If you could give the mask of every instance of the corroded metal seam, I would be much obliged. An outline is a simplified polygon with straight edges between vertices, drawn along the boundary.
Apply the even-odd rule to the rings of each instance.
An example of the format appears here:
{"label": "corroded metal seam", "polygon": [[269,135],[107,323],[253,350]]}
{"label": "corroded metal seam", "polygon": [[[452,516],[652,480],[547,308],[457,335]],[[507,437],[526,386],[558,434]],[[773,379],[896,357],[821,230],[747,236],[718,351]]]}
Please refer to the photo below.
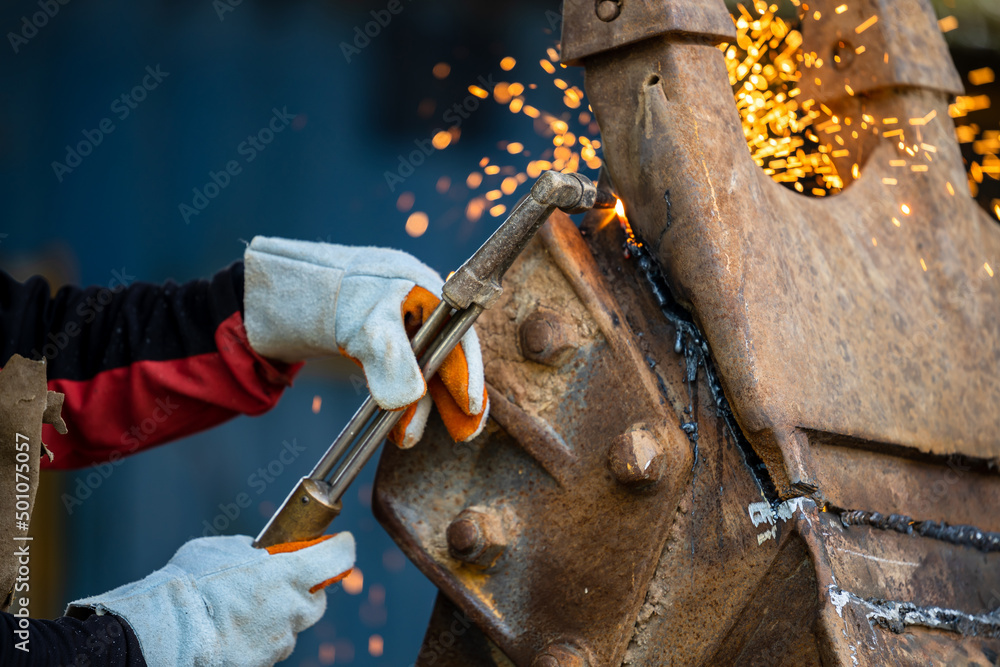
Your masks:
{"label": "corroded metal seam", "polygon": [[828,505],[827,511],[838,513],[842,524],[846,527],[863,525],[882,530],[889,530],[908,535],[916,535],[976,549],[986,553],[1000,552],[1000,533],[982,530],[973,526],[963,525],[950,525],[946,523],[928,520],[914,520],[911,516],[896,514],[885,515],[878,512],[870,512],[862,510],[844,510]]}
{"label": "corroded metal seam", "polygon": [[969,614],[961,611],[933,606],[921,606],[908,602],[890,601],[875,599],[865,599],[831,584],[828,588],[831,601],[841,614],[844,605],[852,603],[867,610],[866,617],[872,622],[897,634],[902,634],[907,626],[918,626],[957,633],[962,635],[990,638],[1000,638],[1000,608],[985,614]]}

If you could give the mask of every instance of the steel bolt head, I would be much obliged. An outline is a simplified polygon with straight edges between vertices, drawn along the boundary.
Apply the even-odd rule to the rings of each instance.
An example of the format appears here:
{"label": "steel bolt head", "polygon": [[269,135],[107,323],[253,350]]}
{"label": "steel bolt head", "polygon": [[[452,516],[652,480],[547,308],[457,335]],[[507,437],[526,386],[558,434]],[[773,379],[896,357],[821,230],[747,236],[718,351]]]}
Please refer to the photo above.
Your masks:
{"label": "steel bolt head", "polygon": [[506,549],[507,541],[502,522],[498,514],[489,508],[474,507],[465,509],[451,522],[446,532],[450,556],[470,564],[485,568],[492,566]]}
{"label": "steel bolt head", "polygon": [[525,345],[525,352],[536,355],[544,352],[549,345],[552,332],[552,327],[548,321],[540,319],[536,319],[528,321],[522,331],[522,339]]}
{"label": "steel bolt head", "polygon": [[554,312],[541,308],[527,316],[520,326],[519,334],[522,354],[527,360],[558,368],[571,358],[577,349],[573,326]]}
{"label": "steel bolt head", "polygon": [[614,0],[601,0],[596,7],[596,12],[599,19],[605,22],[609,22],[614,20],[620,15],[621,7],[620,3]]}
{"label": "steel bolt head", "polygon": [[571,644],[551,644],[542,651],[532,662],[532,667],[589,667],[590,661],[584,652],[577,647]]}
{"label": "steel bolt head", "polygon": [[482,542],[482,534],[476,522],[470,518],[469,517],[459,518],[450,524],[447,530],[447,536],[449,547],[457,553],[464,554],[470,554],[480,547]]}
{"label": "steel bolt head", "polygon": [[555,657],[547,653],[545,653],[537,657],[532,663],[532,667],[561,667],[559,660]]}
{"label": "steel bolt head", "polygon": [[616,437],[612,442],[609,452],[609,466],[616,479],[623,485],[636,489],[647,488],[659,482],[666,471],[667,464],[666,455],[658,441],[647,429],[637,429]]}

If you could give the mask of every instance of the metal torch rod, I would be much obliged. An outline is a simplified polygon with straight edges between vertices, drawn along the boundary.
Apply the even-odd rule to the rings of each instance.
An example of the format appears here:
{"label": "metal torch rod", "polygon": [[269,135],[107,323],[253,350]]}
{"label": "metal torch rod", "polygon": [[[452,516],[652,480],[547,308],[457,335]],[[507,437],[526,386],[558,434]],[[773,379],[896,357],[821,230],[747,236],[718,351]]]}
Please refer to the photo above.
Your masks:
{"label": "metal torch rod", "polygon": [[[363,439],[359,440],[351,450],[345,462],[338,470],[331,481],[331,496],[339,499],[350,484],[402,417],[405,411],[383,411]],[[435,374],[449,353],[454,349],[484,309],[477,305],[473,305],[455,315],[422,360],[421,367],[424,377],[429,378]]]}
{"label": "metal torch rod", "polygon": [[[316,465],[307,477],[322,481],[328,477],[337,463],[360,434],[365,425],[369,423],[381,410],[370,394],[362,405]],[[420,358],[451,313],[452,309],[448,302],[442,301],[411,340],[411,345],[415,355]],[[431,377],[425,373],[424,377]]]}

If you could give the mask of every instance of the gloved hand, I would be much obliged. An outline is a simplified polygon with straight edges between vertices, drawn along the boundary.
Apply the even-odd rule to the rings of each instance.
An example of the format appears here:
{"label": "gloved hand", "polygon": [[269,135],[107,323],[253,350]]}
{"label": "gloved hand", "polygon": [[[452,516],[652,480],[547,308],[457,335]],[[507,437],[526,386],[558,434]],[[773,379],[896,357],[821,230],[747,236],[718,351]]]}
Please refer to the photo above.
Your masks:
{"label": "gloved hand", "polygon": [[318,622],[326,610],[325,587],[347,575],[355,562],[355,542],[349,532],[305,542],[277,545],[266,550],[252,548],[250,536],[200,537],[182,546],[165,567],[140,580],[104,594],[72,602],[65,615],[83,619],[95,612],[100,615],[111,613],[127,622],[137,635],[146,663],[152,667],[180,665],[265,667],[287,658],[294,650],[296,634]]}
{"label": "gloved hand", "polygon": [[340,353],[357,360],[363,368],[373,399],[385,410],[409,408],[390,438],[403,448],[416,444],[423,432],[433,398],[454,440],[467,441],[478,435],[486,421],[488,406],[479,341],[473,329],[468,332],[427,387],[408,340],[437,304],[443,281],[437,273],[406,253],[389,249],[344,246],[255,236],[245,253],[244,317],[250,345],[262,356],[293,363],[310,357]]}

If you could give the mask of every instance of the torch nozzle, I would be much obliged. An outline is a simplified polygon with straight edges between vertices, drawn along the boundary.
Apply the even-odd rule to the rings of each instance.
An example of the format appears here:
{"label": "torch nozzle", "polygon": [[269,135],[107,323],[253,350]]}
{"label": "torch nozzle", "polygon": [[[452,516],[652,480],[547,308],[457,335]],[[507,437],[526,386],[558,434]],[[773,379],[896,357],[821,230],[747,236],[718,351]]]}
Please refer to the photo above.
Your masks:
{"label": "torch nozzle", "polygon": [[604,190],[598,189],[596,201],[593,208],[598,209],[611,209],[615,208],[618,198],[611,192]]}

